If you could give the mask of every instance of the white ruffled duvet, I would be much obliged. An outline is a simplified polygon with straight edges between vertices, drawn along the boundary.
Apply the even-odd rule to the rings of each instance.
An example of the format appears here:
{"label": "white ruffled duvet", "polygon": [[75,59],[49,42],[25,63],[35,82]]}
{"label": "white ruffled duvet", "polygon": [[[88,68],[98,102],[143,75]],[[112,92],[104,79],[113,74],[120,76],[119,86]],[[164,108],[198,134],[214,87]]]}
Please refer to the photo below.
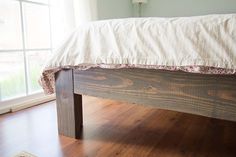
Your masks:
{"label": "white ruffled duvet", "polygon": [[45,89],[50,83],[46,83],[54,73],[62,68],[73,67],[84,69],[102,65],[109,68],[109,66],[113,68],[119,65],[125,65],[133,67],[186,67],[211,67],[230,70],[235,72],[236,66],[236,14],[228,14],[224,15],[213,15],[190,17],[166,18],[137,18],[110,20],[89,23],[78,28],[51,57],[47,63],[42,74],[41,82]]}

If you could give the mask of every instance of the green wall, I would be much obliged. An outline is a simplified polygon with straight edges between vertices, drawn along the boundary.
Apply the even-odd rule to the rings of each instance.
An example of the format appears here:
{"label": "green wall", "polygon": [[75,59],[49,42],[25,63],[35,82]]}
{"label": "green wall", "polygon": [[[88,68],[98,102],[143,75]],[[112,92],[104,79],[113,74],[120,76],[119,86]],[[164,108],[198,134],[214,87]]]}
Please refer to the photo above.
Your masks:
{"label": "green wall", "polygon": [[133,6],[131,2],[131,0],[97,0],[98,10],[98,19],[103,19],[120,18],[124,18],[131,17],[133,12]]}
{"label": "green wall", "polygon": [[[143,5],[142,10],[142,15],[146,17],[151,16],[171,17],[172,16],[185,16],[202,15],[206,14],[225,13],[236,13],[236,0],[148,0],[148,3]],[[137,14],[138,10],[137,5],[134,5],[130,2],[133,0],[98,0],[98,19],[123,18],[137,16]]]}
{"label": "green wall", "polygon": [[[222,13],[236,13],[236,0],[149,0],[149,3],[143,5],[143,16],[168,16],[166,17],[175,16],[189,16],[198,15]],[[135,9],[134,7],[134,11],[135,13]]]}

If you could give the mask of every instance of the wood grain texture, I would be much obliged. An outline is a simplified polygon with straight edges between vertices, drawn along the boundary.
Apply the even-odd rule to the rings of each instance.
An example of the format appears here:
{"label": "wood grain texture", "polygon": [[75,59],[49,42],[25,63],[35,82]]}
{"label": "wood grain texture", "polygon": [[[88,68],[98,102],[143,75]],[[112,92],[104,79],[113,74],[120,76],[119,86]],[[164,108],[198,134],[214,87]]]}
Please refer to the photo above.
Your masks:
{"label": "wood grain texture", "polygon": [[56,107],[56,102],[53,102],[41,105],[17,112],[4,115],[0,115],[0,157],[12,157],[16,154],[22,151],[26,151],[40,157],[236,157],[236,122],[227,121],[189,114],[165,110],[161,110],[154,107],[148,107],[140,105],[130,104],[111,100],[101,99],[93,97],[83,96],[84,122],[83,131],[84,133],[80,140],[77,140],[63,136],[58,136],[57,130]]}
{"label": "wood grain texture", "polygon": [[236,121],[236,75],[208,75],[179,72],[175,72],[159,70],[145,69],[106,69],[95,68],[83,71],[74,70],[74,89],[75,93],[124,101],[140,104],[154,106],[162,109],[166,109],[200,115],[227,120]]}
{"label": "wood grain texture", "polygon": [[73,79],[73,70],[64,70],[56,74],[56,96],[57,108],[58,122],[58,126],[59,134],[61,134],[70,137],[76,138],[80,138],[83,118],[82,111],[82,96],[78,94],[74,94]]}

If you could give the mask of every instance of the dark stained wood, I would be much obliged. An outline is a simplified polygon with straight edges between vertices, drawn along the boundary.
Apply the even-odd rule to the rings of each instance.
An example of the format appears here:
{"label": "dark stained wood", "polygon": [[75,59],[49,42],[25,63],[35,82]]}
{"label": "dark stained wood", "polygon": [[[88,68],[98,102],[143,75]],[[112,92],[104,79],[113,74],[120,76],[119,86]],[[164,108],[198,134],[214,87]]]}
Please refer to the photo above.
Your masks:
{"label": "dark stained wood", "polygon": [[74,94],[73,77],[73,70],[64,70],[56,74],[56,95],[58,122],[58,126],[59,134],[61,134],[69,137],[78,138],[82,135],[82,125],[83,121],[82,108],[82,96],[78,94]]}
{"label": "dark stained wood", "polygon": [[236,75],[208,75],[188,73],[177,71],[179,72],[174,72],[161,70],[145,69],[106,69],[95,68],[83,71],[74,70],[74,89],[75,93],[89,95],[99,97],[112,99],[134,103],[154,106],[159,108],[189,113],[222,119],[236,121]]}
{"label": "dark stained wood", "polygon": [[80,140],[77,140],[63,136],[58,136],[57,129],[57,122],[56,103],[54,102],[37,106],[21,111],[0,116],[0,157],[11,157],[21,151],[26,151],[40,157],[115,157],[113,156],[122,157],[236,157],[236,122],[232,122],[183,113],[158,109],[144,106],[119,102],[111,100],[107,100],[91,97],[83,96],[84,109],[84,125],[83,127],[84,133]]}

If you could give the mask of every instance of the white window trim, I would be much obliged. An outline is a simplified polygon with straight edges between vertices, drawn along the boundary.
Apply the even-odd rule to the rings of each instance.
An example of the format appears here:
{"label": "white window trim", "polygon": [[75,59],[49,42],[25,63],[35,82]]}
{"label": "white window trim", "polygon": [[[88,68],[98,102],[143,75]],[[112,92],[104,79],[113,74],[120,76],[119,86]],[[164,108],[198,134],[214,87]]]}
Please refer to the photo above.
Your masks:
{"label": "white window trim", "polygon": [[8,113],[10,112],[14,112],[31,107],[47,102],[55,100],[55,95],[46,95],[42,93],[37,93],[28,96],[22,97],[15,99],[10,100],[2,102],[1,101],[0,110],[0,114]]}
{"label": "white window trim", "polygon": [[[34,2],[30,0],[15,0],[13,1],[18,1],[20,6],[21,25],[22,41],[22,49],[5,49],[7,50],[1,49],[0,52],[17,52],[22,51],[24,56],[24,62],[25,76],[26,96],[23,96],[19,98],[14,98],[10,100],[8,100],[0,101],[0,114],[8,112],[16,111],[21,109],[37,105],[51,100],[55,100],[55,95],[46,96],[41,92],[39,92],[35,94],[30,94],[29,91],[29,84],[28,75],[29,71],[27,65],[26,51],[51,51],[52,53],[52,32],[50,8],[50,4],[49,3],[47,4],[38,2]],[[48,6],[49,8],[49,15],[50,43],[50,48],[29,49],[26,49],[25,44],[25,30],[23,12],[23,8],[22,3],[29,3],[39,5]]]}

